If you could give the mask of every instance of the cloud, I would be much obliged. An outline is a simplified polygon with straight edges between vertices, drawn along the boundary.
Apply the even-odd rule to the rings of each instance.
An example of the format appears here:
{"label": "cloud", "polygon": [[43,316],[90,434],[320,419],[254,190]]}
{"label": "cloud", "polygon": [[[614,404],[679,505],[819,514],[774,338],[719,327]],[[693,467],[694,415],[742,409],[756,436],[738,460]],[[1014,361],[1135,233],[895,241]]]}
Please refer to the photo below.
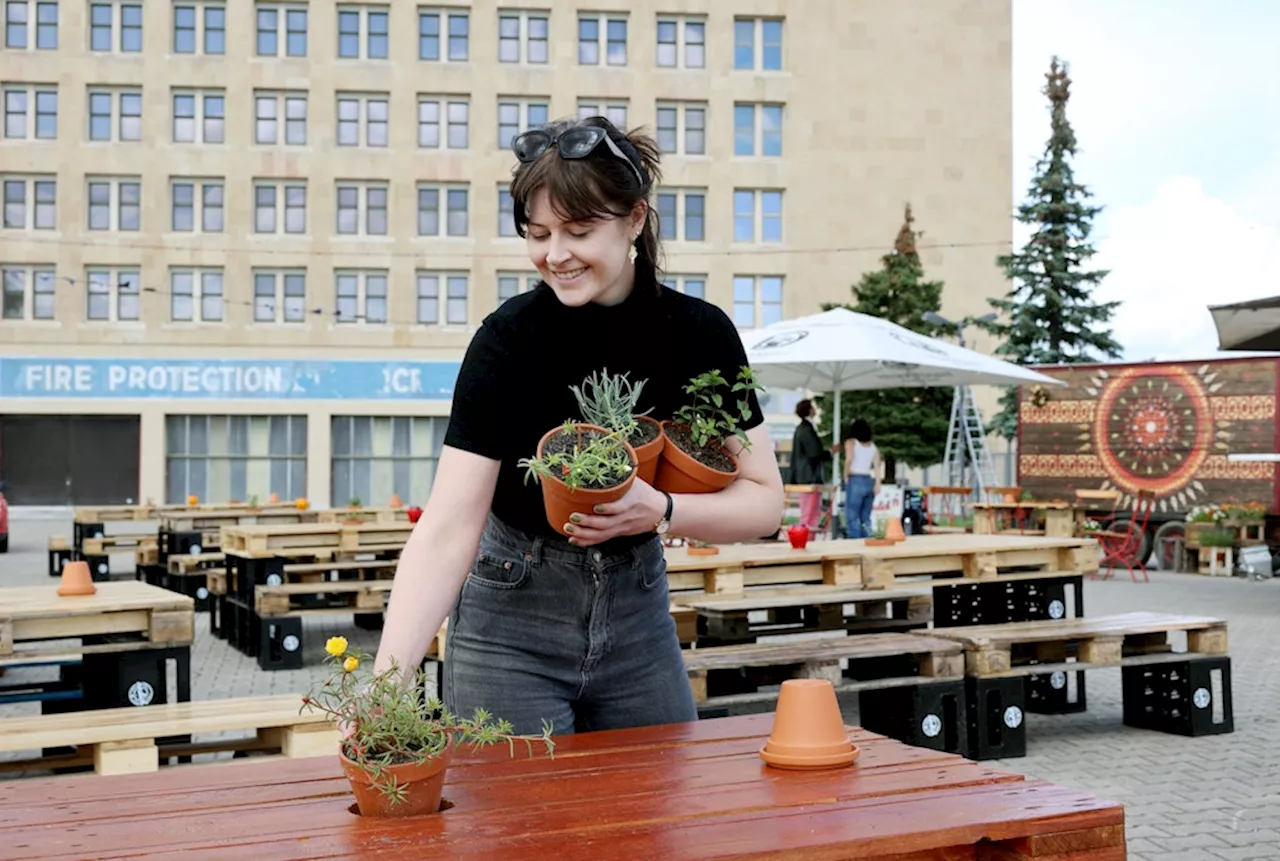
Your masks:
{"label": "cloud", "polygon": [[1163,180],[1150,200],[1140,205],[1113,208],[1107,235],[1097,242],[1098,254],[1092,259],[1095,267],[1111,271],[1096,293],[1099,301],[1123,301],[1112,321],[1115,336],[1125,348],[1126,360],[1200,358],[1217,355],[1217,336],[1207,306],[1280,294],[1280,230],[1247,217],[1226,201],[1207,195],[1199,178],[1180,176]]}

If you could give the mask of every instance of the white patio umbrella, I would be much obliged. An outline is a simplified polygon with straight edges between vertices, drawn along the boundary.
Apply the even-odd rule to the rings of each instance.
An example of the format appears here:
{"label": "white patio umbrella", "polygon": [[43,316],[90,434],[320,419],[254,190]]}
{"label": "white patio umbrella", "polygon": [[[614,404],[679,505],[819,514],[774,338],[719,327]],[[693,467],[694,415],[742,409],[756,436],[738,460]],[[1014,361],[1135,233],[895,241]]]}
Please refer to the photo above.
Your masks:
{"label": "white patio umbrella", "polygon": [[1209,306],[1219,338],[1219,349],[1226,351],[1271,351],[1280,350],[1280,296],[1223,305]]}
{"label": "white patio umbrella", "polygon": [[[1006,386],[1033,385],[1062,386],[1067,384],[1047,375],[915,332],[880,318],[839,308],[809,316],[783,321],[764,328],[745,332],[741,335],[751,365],[761,383],[770,387],[835,393],[833,407],[833,443],[839,444],[840,391],[905,387],[949,387],[984,384]],[[838,475],[839,459],[837,454],[834,474]]]}

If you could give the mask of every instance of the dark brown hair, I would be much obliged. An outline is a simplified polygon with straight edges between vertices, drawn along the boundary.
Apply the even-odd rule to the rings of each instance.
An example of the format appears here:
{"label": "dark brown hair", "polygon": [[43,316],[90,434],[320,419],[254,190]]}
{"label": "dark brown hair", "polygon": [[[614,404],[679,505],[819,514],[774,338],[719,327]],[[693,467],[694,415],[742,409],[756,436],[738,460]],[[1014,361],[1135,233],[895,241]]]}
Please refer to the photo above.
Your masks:
{"label": "dark brown hair", "polygon": [[808,418],[812,415],[814,410],[812,403],[809,399],[803,399],[796,404],[795,412],[798,417],[803,419]]}
{"label": "dark brown hair", "polygon": [[635,172],[615,156],[603,142],[584,159],[564,159],[553,146],[532,162],[516,164],[510,189],[517,235],[524,238],[529,219],[528,205],[537,189],[546,188],[549,203],[558,216],[567,221],[588,221],[596,219],[629,217],[636,204],[642,201],[646,203],[646,220],[637,241],[636,273],[652,277],[655,288],[659,282],[661,244],[657,210],[650,204],[651,193],[661,179],[659,148],[654,140],[637,129],[625,134],[604,117],[595,116],[582,119],[561,119],[541,127],[555,137],[576,126],[595,126],[603,128],[608,136],[638,169],[645,182],[638,184]]}

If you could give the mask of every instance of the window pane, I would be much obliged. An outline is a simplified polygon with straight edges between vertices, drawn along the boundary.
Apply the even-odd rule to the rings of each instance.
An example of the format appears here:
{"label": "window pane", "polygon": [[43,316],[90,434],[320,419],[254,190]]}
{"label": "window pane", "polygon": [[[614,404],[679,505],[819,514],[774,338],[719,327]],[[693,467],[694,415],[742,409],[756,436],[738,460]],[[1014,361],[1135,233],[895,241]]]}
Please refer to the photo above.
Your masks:
{"label": "window pane", "polygon": [[754,51],[755,23],[754,19],[740,19],[735,21],[734,32],[735,50],[734,48],[735,68],[749,70],[755,68]]}
{"label": "window pane", "polygon": [[755,149],[754,141],[755,135],[755,115],[754,106],[748,105],[737,105],[734,109],[734,155],[754,155]]}

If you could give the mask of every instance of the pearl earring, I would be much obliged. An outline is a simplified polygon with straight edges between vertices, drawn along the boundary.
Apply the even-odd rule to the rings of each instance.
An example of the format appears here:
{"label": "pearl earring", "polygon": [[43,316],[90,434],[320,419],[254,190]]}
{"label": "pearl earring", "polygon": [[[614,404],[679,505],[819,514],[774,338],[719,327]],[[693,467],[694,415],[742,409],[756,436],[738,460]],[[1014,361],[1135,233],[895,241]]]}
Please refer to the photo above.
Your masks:
{"label": "pearl earring", "polygon": [[638,254],[638,250],[637,246],[633,243],[630,248],[628,254],[630,262],[634,264],[637,258]]}

